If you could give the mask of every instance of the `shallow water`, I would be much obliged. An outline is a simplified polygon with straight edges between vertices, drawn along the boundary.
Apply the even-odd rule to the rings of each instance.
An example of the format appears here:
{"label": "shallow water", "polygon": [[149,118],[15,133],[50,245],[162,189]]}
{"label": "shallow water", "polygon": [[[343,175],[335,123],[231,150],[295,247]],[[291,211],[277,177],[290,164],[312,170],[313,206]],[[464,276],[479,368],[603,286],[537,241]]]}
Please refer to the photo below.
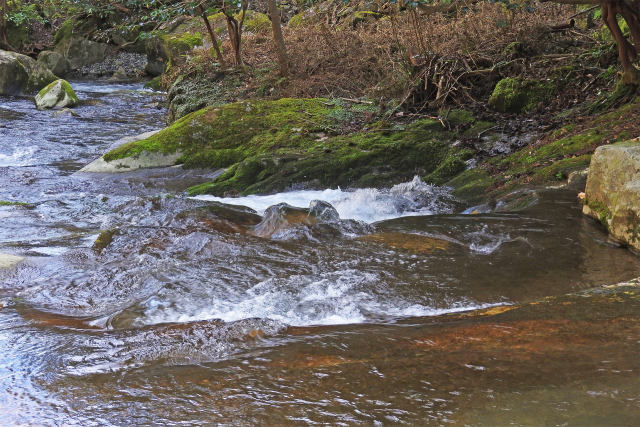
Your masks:
{"label": "shallow water", "polygon": [[[0,424],[122,425],[127,424],[209,424],[378,423],[504,425],[572,424],[631,425],[640,422],[639,304],[637,286],[583,293],[588,289],[640,276],[640,259],[610,243],[598,224],[581,216],[574,193],[558,191],[535,194],[536,203],[519,212],[470,215],[446,190],[415,181],[388,189],[306,191],[234,199],[188,198],[181,191],[210,177],[212,172],[169,168],[112,175],[76,173],[120,138],[162,127],[165,111],[152,106],[159,96],[137,86],[72,82],[83,104],[76,109],[80,118],[36,111],[26,98],[0,98],[0,200],[25,201],[27,206],[0,206],[0,251],[27,257],[17,268],[0,273]],[[317,198],[331,203],[336,210],[322,205],[310,214],[307,208]],[[103,230],[112,230],[107,246],[93,244]]]}

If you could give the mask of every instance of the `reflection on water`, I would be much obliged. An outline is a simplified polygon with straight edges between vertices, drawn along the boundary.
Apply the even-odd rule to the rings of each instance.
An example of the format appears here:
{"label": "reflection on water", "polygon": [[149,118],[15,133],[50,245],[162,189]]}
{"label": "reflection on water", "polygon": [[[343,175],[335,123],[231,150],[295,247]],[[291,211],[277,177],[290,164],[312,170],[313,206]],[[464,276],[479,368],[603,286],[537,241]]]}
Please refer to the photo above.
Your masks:
{"label": "reflection on water", "polygon": [[640,259],[608,243],[602,229],[581,215],[572,193],[542,193],[540,201],[517,213],[458,214],[465,209],[444,190],[415,181],[388,189],[306,191],[240,199],[186,198],[181,190],[207,179],[211,172],[171,168],[110,175],[74,173],[118,138],[160,127],[163,111],[144,108],[150,97],[136,85],[75,84],[83,104],[77,110],[81,118],[51,116],[34,110],[29,100],[8,97],[0,101],[0,115],[9,123],[0,129],[0,200],[24,201],[28,205],[0,206],[0,251],[27,256],[15,269],[0,271],[0,408],[2,423],[92,425],[210,423],[264,424],[443,423],[483,425],[525,424],[634,425],[640,421],[638,370],[640,294],[637,283],[613,289],[599,286],[639,276]]}

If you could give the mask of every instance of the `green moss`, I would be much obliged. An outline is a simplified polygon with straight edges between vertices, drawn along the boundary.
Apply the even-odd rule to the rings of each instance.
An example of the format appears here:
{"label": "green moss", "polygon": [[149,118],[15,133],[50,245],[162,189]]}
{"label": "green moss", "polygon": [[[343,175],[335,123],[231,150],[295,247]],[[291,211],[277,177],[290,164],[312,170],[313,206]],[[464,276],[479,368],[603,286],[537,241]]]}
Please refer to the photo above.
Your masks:
{"label": "green moss", "polygon": [[189,113],[193,112],[208,106],[220,106],[234,101],[246,87],[245,81],[242,79],[242,75],[238,73],[229,71],[216,73],[210,72],[213,70],[207,70],[206,72],[189,74],[188,76],[181,76],[176,79],[169,89],[168,93],[169,105],[169,122],[173,122]]}
{"label": "green moss", "polygon": [[266,14],[250,10],[247,10],[245,15],[244,28],[246,31],[253,32],[257,32],[269,29],[271,26],[271,22],[269,18]]}
{"label": "green moss", "polygon": [[[410,179],[417,174],[434,183],[444,183],[466,168],[466,161],[474,153],[470,150],[452,146],[451,142],[457,134],[445,127],[438,120],[422,119],[395,131],[372,129],[349,134],[355,123],[361,122],[375,112],[375,106],[327,99],[293,99],[285,98],[275,101],[261,100],[238,102],[216,107],[207,107],[187,115],[168,128],[146,139],[126,144],[106,154],[104,160],[111,161],[125,157],[134,157],[145,151],[168,153],[182,152],[182,157],[178,160],[187,167],[228,168],[226,172],[215,180],[190,189],[191,194],[210,193],[214,194],[237,193],[246,194],[279,191],[297,184],[305,184],[311,187],[389,185]],[[457,125],[469,124],[474,118],[467,112],[457,110],[450,116]]]}
{"label": "green moss", "polygon": [[162,76],[157,76],[155,77],[144,84],[144,87],[156,91],[161,91],[162,89]]}
{"label": "green moss", "polygon": [[449,111],[446,115],[446,119],[448,123],[452,126],[465,126],[470,125],[475,122],[475,118],[472,112],[462,109],[454,109]]}
{"label": "green moss", "polygon": [[292,16],[287,25],[291,28],[297,28],[302,26],[306,24],[309,19],[306,14],[305,12],[301,12],[297,14],[293,16]]}
{"label": "green moss", "polygon": [[357,11],[350,15],[351,16],[346,17],[344,21],[349,25],[354,28],[358,26],[361,23],[375,21],[385,16],[378,12],[363,10],[365,11]]}
{"label": "green moss", "polygon": [[183,56],[197,46],[203,46],[203,40],[200,32],[191,33],[189,32],[178,34],[173,34],[163,35],[162,38],[166,52],[166,55],[171,62],[176,62]]}
{"label": "green moss", "polygon": [[470,202],[474,202],[481,199],[487,191],[494,183],[494,178],[491,177],[487,171],[482,168],[474,168],[463,172],[449,181],[446,185],[454,188],[453,193],[455,196]]}
{"label": "green moss", "polygon": [[552,96],[555,86],[551,81],[526,80],[508,77],[499,81],[494,90],[488,102],[489,106],[493,109],[500,112],[519,113],[530,111],[536,107],[539,103],[547,100]]}
{"label": "green moss", "polygon": [[32,205],[28,203],[23,202],[11,201],[0,200],[0,206],[12,206],[27,207],[31,207]]}
{"label": "green moss", "polygon": [[612,213],[606,205],[600,201],[594,200],[585,199],[584,202],[593,212],[595,212],[599,220],[606,229],[609,230],[609,221],[612,217]]}
{"label": "green moss", "polygon": [[79,100],[73,89],[69,83],[66,80],[60,79],[50,83],[38,92],[38,96],[41,97],[51,90],[54,86],[60,82],[62,87],[63,92],[70,98],[73,104],[78,104]]}
{"label": "green moss", "polygon": [[526,56],[527,49],[524,43],[517,41],[513,41],[515,42],[511,42],[505,46],[502,53],[505,58],[510,60]]}
{"label": "green moss", "polygon": [[72,36],[73,31],[74,27],[73,21],[70,19],[66,19],[54,35],[53,44],[56,45],[63,40],[68,38]]}
{"label": "green moss", "polygon": [[532,182],[539,182],[541,183],[556,180],[562,181],[566,180],[571,172],[583,169],[589,166],[591,158],[591,154],[583,154],[585,155],[561,159],[553,162],[551,165],[543,167],[535,171],[532,177]]}
{"label": "green moss", "polygon": [[94,243],[92,248],[97,254],[101,253],[103,249],[107,247],[113,241],[113,237],[120,231],[116,229],[106,230],[101,232]]}

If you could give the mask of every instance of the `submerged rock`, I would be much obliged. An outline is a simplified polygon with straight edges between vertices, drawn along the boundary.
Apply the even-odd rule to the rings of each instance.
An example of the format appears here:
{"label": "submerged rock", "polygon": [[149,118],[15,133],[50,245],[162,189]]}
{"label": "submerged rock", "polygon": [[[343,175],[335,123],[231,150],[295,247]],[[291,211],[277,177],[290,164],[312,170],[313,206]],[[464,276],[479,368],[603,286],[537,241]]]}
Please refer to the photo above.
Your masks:
{"label": "submerged rock", "polygon": [[57,78],[51,71],[42,64],[27,56],[13,52],[3,51],[0,50],[0,95],[13,95],[31,92],[39,89],[56,80]]}
{"label": "submerged rock", "polygon": [[294,207],[285,203],[281,203],[270,207],[266,210],[262,221],[251,230],[251,234],[260,237],[270,237],[287,229],[302,225],[311,226],[319,222],[318,218],[309,215],[309,211],[306,209]]}
{"label": "submerged rock", "polygon": [[22,257],[4,253],[0,252],[0,269],[7,269],[11,268],[15,266],[24,260],[24,258]]}
{"label": "submerged rock", "polygon": [[53,113],[52,112],[52,117],[60,117],[67,114],[73,117],[77,117],[81,116],[70,108],[63,108]]}
{"label": "submerged rock", "polygon": [[584,203],[583,212],[599,220],[607,229],[613,238],[636,250],[640,250],[640,138],[635,140],[602,146],[596,149],[592,158],[587,180]]}
{"label": "submerged rock", "polygon": [[35,98],[35,104],[38,109],[57,109],[76,106],[78,103],[78,99],[74,91],[69,83],[62,79],[60,79],[53,82],[40,91]]}

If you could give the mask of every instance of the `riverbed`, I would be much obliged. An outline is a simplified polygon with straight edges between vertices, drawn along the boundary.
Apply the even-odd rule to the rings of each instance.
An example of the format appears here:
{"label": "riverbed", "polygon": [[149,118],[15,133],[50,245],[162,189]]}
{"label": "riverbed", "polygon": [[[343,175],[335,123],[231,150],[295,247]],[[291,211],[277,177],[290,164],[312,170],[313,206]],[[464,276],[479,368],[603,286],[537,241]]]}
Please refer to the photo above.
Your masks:
{"label": "riverbed", "polygon": [[244,198],[186,197],[185,188],[210,179],[216,172],[165,168],[113,174],[81,173],[80,169],[109,149],[118,139],[161,128],[164,124],[163,96],[136,85],[71,81],[81,101],[75,116],[35,110],[30,98],[0,98],[0,200],[21,203],[0,206],[0,252],[26,257],[18,266],[0,272],[0,424],[107,425],[144,424],[420,424],[519,425],[562,424],[631,425],[640,423],[640,292],[636,282],[620,287],[603,287],[640,276],[640,259],[612,243],[599,225],[582,215],[574,190],[529,190],[519,211],[492,212],[470,207],[452,197],[447,189],[428,185],[418,179],[391,188],[303,190]]}

